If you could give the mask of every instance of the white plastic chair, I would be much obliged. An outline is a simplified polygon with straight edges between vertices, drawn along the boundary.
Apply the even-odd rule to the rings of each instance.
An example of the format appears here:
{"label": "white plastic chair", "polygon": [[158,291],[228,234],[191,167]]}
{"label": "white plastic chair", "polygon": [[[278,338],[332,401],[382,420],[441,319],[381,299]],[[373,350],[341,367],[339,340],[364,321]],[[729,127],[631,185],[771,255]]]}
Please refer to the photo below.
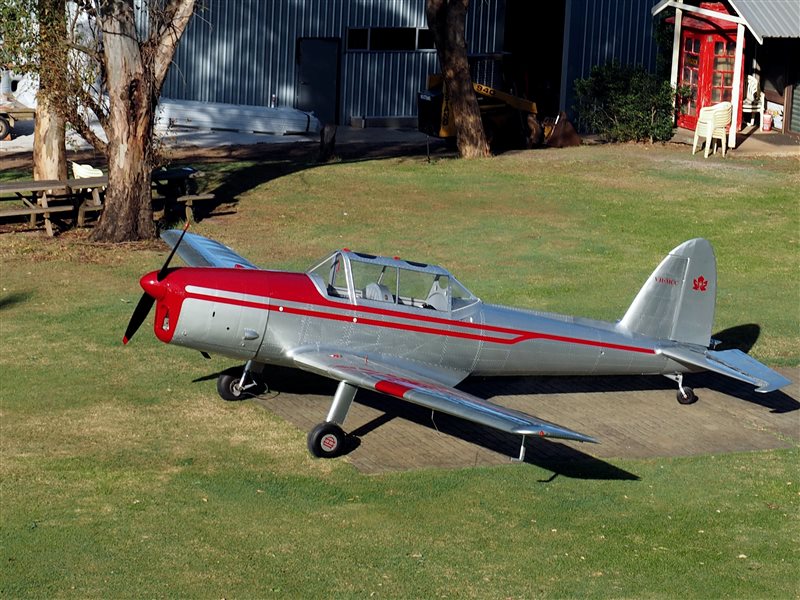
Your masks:
{"label": "white plastic chair", "polygon": [[99,177],[103,176],[103,172],[99,169],[95,168],[90,165],[71,162],[74,179]]}
{"label": "white plastic chair", "polygon": [[[693,155],[696,153],[699,140],[701,136],[705,138],[705,145],[704,158],[708,157],[712,141],[717,139],[721,140],[722,144],[723,157],[726,157],[727,147],[727,130],[731,124],[732,116],[732,106],[731,102],[723,102],[712,106],[702,108],[699,114],[695,131],[693,146]],[[714,147],[714,153],[715,155],[717,145],[715,142]]]}
{"label": "white plastic chair", "polygon": [[[87,164],[82,164],[71,162],[72,170],[74,179],[86,179],[90,178],[101,177],[104,175],[102,171]],[[102,206],[102,202],[100,194],[105,190],[105,186],[101,186],[98,188],[86,188],[86,191],[91,194],[91,202],[90,206],[98,207]],[[81,216],[80,221],[82,226],[83,217]]]}
{"label": "white plastic chair", "polygon": [[745,97],[742,102],[742,113],[746,112],[750,113],[750,118],[749,125],[754,125],[755,113],[760,113],[759,125],[763,127],[764,108],[764,94],[760,91],[759,84],[759,80],[757,76],[752,74],[747,77],[747,88]]}

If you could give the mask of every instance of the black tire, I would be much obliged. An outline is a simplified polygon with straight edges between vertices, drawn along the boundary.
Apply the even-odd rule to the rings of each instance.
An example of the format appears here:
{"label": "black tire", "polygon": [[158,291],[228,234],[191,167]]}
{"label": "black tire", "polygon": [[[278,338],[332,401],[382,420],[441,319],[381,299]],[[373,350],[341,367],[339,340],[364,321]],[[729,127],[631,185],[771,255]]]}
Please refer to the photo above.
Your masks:
{"label": "black tire", "polygon": [[245,392],[237,387],[241,378],[241,373],[237,374],[223,373],[217,378],[217,389],[218,393],[223,400],[230,401],[239,401],[245,398]]}
{"label": "black tire", "polygon": [[344,449],[345,441],[345,434],[341,428],[337,424],[329,422],[323,422],[314,427],[309,433],[307,440],[309,452],[316,458],[333,458],[339,456]]}
{"label": "black tire", "polygon": [[683,392],[680,390],[678,390],[677,395],[677,399],[680,404],[685,405],[689,405],[695,403],[698,399],[692,388],[684,387]]}
{"label": "black tire", "polygon": [[4,140],[11,130],[11,127],[8,121],[4,117],[0,117],[0,140]]}

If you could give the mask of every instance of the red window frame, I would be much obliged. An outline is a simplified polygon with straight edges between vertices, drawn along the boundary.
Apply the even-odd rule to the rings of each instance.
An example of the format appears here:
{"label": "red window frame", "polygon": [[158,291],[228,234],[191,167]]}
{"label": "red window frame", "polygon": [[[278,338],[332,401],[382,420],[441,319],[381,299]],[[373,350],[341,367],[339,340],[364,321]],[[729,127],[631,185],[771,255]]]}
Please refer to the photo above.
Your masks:
{"label": "red window frame", "polygon": [[739,74],[740,80],[739,97],[732,101],[736,39],[736,35],[684,29],[681,36],[681,44],[678,87],[689,86],[692,91],[689,97],[679,98],[678,126],[694,130],[696,126],[698,113],[701,108],[725,101],[731,101],[738,109],[738,122],[741,123],[741,107],[743,71]]}

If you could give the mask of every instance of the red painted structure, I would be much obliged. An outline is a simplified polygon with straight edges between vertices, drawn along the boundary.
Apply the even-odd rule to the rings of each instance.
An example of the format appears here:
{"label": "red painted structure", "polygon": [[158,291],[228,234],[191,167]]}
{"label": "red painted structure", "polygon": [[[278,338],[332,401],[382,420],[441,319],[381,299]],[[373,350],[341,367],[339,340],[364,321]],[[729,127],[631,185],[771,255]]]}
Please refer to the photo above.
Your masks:
{"label": "red painted structure", "polygon": [[[737,25],[732,22],[696,14],[684,15],[682,21],[678,87],[686,86],[691,89],[691,94],[680,99],[680,111],[677,121],[679,126],[689,129],[695,129],[700,108],[725,101],[731,101],[740,114],[737,123],[741,123],[741,112],[744,69],[738,75],[741,81],[739,96],[734,100],[732,94],[734,79],[734,65],[737,34]],[[702,2],[699,7],[709,10],[729,14],[724,4],[720,2]]]}

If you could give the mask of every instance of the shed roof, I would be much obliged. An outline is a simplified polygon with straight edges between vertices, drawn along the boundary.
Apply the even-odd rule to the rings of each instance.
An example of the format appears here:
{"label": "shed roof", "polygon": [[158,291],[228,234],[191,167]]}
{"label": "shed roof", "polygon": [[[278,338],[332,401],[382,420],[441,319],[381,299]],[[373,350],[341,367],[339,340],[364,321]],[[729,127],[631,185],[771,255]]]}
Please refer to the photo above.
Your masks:
{"label": "shed roof", "polygon": [[760,44],[766,38],[800,38],[800,0],[727,0],[736,14],[729,16],[719,16],[692,4],[685,3],[681,0],[659,0],[651,10],[651,14],[655,15],[668,7],[678,8],[707,16],[713,16],[734,22],[744,23]]}
{"label": "shed roof", "polygon": [[728,0],[734,10],[746,20],[749,27],[753,33],[762,38],[800,38],[800,1],[796,0]]}

